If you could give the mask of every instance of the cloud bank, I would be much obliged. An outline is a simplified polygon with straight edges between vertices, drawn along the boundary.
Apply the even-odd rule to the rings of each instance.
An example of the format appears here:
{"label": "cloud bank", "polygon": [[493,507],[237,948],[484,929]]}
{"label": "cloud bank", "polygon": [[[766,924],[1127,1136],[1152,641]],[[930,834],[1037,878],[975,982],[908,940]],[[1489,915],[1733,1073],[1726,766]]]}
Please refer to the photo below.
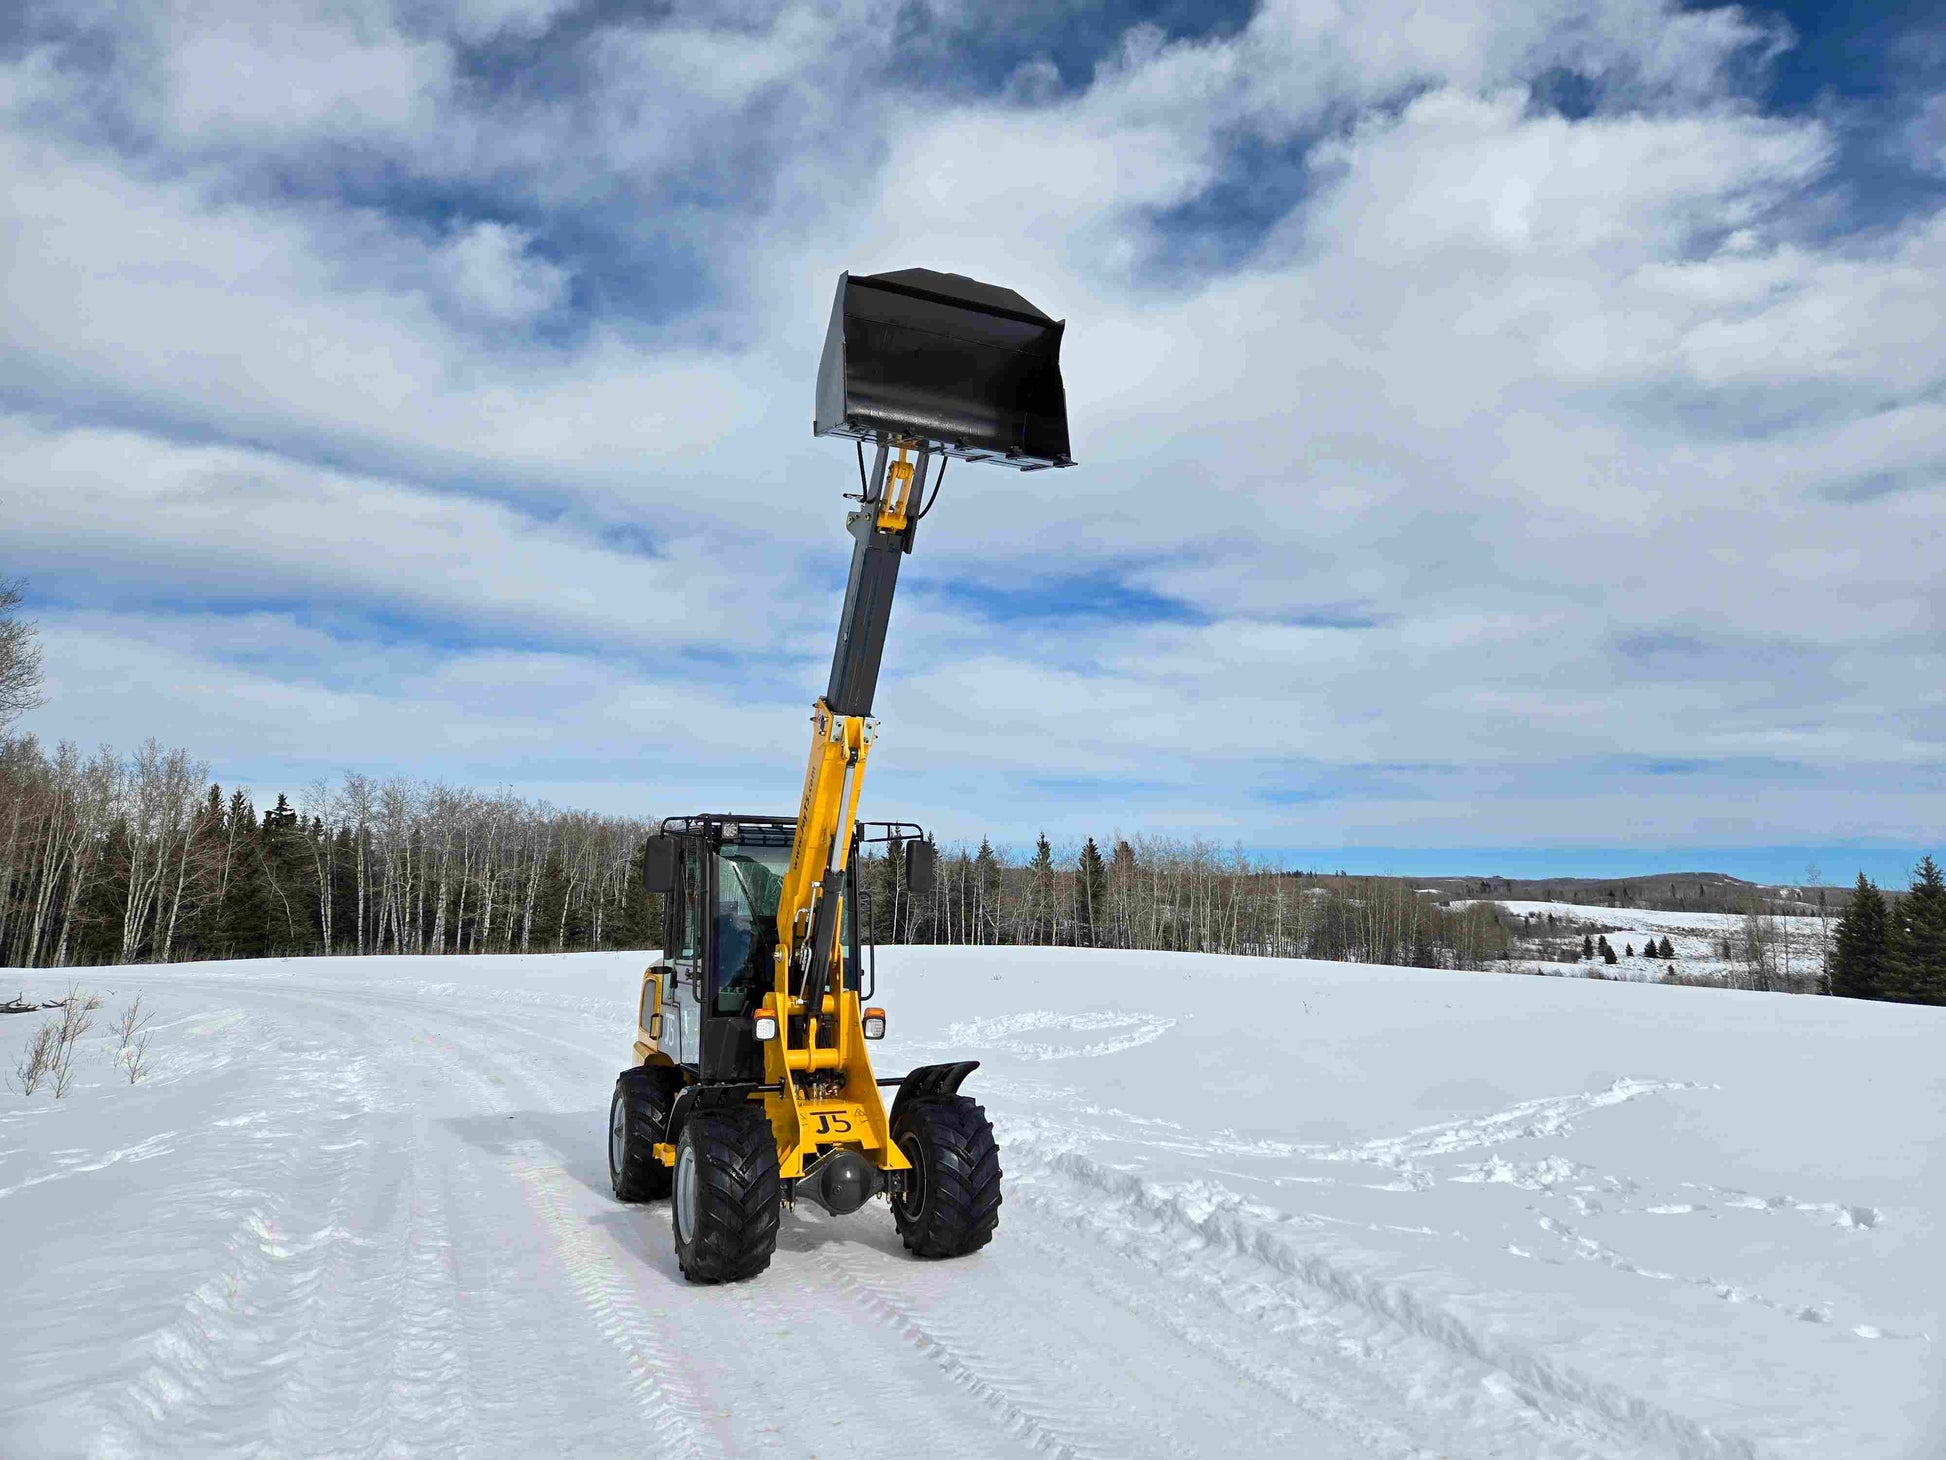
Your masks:
{"label": "cloud bank", "polygon": [[789,804],[842,590],[848,451],[808,437],[813,364],[837,273],[924,265],[1002,281],[1070,322],[1066,366],[1078,469],[1054,475],[956,470],[910,564],[884,681],[872,810],[1010,838],[1146,827],[1266,846],[1704,846],[1927,841],[1946,817],[1946,676],[1939,563],[1946,560],[1946,202],[1940,58],[1894,46],[1869,107],[1834,85],[1800,106],[1778,80],[1811,42],[1765,11],[1656,4],[1260,6],[1199,31],[1137,13],[948,6],[675,6],[656,16],[546,0],[440,7],[28,5],[0,50],[0,220],[9,286],[0,309],[0,567],[33,579],[55,699],[27,728],[86,741],[163,735],[245,781],[288,786],[343,768],[472,779],[629,811]]}

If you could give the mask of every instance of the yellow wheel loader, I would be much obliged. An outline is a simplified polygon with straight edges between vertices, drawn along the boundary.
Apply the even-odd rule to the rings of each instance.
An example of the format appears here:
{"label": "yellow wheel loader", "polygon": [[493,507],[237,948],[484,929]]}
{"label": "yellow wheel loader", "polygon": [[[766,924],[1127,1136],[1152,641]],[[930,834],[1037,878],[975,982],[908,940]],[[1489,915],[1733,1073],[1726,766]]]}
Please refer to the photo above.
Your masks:
{"label": "yellow wheel loader", "polygon": [[[868,1047],[885,1033],[886,1012],[875,1005],[875,950],[860,947],[859,847],[875,841],[900,848],[904,886],[923,896],[934,881],[933,846],[916,825],[858,821],[859,794],[877,726],[871,711],[899,570],[954,458],[1030,471],[1072,465],[1059,356],[1063,327],[1016,293],[960,276],[919,269],[840,278],[819,370],[813,432],[854,440],[860,484],[846,522],[855,544],[827,689],[813,707],[811,752],[796,817],[720,814],[668,818],[643,850],[643,884],[665,904],[663,955],[643,976],[632,1066],[618,1077],[611,1107],[609,1158],[614,1194],[624,1203],[670,1198],[675,1248],[684,1277],[703,1284],[751,1278],[769,1266],[782,1207],[804,1199],[837,1216],[886,1198],[906,1248],[921,1258],[961,1257],[991,1240],[1001,1203],[999,1151],[983,1109],[958,1091],[977,1061],[929,1065],[887,1078],[875,1074]],[[888,1110],[880,1090],[897,1087]]]}

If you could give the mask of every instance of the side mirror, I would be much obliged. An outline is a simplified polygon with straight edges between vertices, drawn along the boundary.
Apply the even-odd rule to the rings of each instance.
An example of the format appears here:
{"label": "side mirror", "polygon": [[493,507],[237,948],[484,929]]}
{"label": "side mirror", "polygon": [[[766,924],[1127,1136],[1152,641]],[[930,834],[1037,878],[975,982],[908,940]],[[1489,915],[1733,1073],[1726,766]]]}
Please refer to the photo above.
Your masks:
{"label": "side mirror", "polygon": [[937,859],[935,847],[929,841],[913,840],[905,843],[904,850],[903,880],[906,890],[915,895],[929,896],[935,888]]}
{"label": "side mirror", "polygon": [[674,889],[675,883],[677,845],[675,839],[667,836],[658,835],[647,839],[644,850],[642,882],[645,892],[651,894],[668,893]]}

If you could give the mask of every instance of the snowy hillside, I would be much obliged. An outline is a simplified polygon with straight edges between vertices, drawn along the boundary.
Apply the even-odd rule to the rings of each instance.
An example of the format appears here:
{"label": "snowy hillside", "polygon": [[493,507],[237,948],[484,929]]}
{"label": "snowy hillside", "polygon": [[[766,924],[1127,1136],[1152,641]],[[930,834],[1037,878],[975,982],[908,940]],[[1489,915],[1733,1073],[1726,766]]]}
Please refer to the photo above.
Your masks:
{"label": "snowy hillside", "polygon": [[[1693,978],[1722,979],[1734,973],[1734,963],[1721,955],[1726,939],[1733,947],[1744,939],[1748,920],[1743,914],[1697,911],[1675,911],[1542,901],[1496,900],[1498,906],[1522,923],[1521,936],[1526,943],[1579,939],[1584,930],[1601,931],[1619,955],[1631,947],[1640,955],[1600,969],[1603,977],[1656,981],[1672,961],[1680,973]],[[1765,916],[1761,924],[1773,946],[1770,962],[1781,972],[1808,976],[1822,969],[1826,949],[1838,919],[1803,915],[1788,917]],[[1523,955],[1517,962],[1550,973],[1582,974],[1587,967]],[[1669,938],[1673,959],[1648,957],[1647,942]]]}
{"label": "snowy hillside", "polygon": [[[962,1053],[987,1062],[967,1085],[996,1118],[1008,1177],[1000,1231],[989,1250],[956,1264],[909,1261],[880,1205],[846,1219],[787,1214],[775,1263],[752,1285],[697,1290],[677,1277],[665,1207],[622,1208],[609,1197],[602,1149],[609,1085],[626,1052],[639,956],[330,960],[82,970],[110,1015],[138,989],[158,1011],[148,1079],[130,1086],[97,1037],[67,1099],[1,1093],[0,1455],[111,1455],[1233,1456],[1884,1457],[1938,1455],[1946,1124],[1946,1011],[1661,986],[1264,960],[1058,950],[892,949],[880,955],[881,997],[893,1014],[883,1070]],[[0,1018],[8,1069],[37,1017]],[[22,972],[0,978],[48,998],[65,987]]]}

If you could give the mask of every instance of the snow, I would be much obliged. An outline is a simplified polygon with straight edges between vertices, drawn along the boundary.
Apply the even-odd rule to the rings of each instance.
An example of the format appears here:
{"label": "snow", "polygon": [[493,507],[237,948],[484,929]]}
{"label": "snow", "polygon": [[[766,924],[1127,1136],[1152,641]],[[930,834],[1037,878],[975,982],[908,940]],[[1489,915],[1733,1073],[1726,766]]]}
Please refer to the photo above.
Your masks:
{"label": "snow", "polygon": [[[666,1206],[623,1208],[608,1194],[602,1143],[609,1086],[626,1053],[640,955],[291,961],[80,970],[110,1015],[137,990],[158,1010],[149,1078],[131,1086],[98,1036],[67,1099],[0,1093],[0,1226],[8,1246],[0,1359],[0,1455],[1053,1455],[1064,1456],[1914,1457],[1942,1453],[1940,1338],[1946,1011],[1679,987],[1234,958],[1064,950],[882,949],[879,1000],[892,1011],[882,1070],[964,1054],[986,1062],[967,1085],[995,1117],[1008,1176],[1001,1228],[990,1249],[954,1264],[909,1260],[879,1204],[846,1219],[787,1213],[776,1260],[756,1283],[712,1290],[682,1284],[670,1250]],[[8,1066],[36,1016],[0,1019]],[[44,998],[62,991],[44,972],[3,975]]]}
{"label": "snow", "polygon": [[[1526,925],[1521,936],[1566,938],[1571,930],[1578,938],[1581,928],[1602,929],[1618,955],[1632,945],[1640,955],[1646,939],[1669,937],[1674,960],[1623,957],[1619,965],[1601,967],[1603,977],[1656,981],[1670,962],[1675,961],[1679,971],[1694,976],[1720,978],[1732,971],[1719,952],[1723,938],[1740,939],[1746,921],[1743,914],[1626,908],[1552,901],[1494,900],[1516,918],[1534,917],[1537,923]],[[1786,919],[1773,919],[1773,927],[1789,927],[1795,967],[1804,970],[1821,966],[1821,948],[1834,931],[1838,919],[1799,915]],[[1550,973],[1583,974],[1588,967],[1522,958],[1518,962]],[[1549,914],[1557,920],[1554,929],[1545,925]]]}

